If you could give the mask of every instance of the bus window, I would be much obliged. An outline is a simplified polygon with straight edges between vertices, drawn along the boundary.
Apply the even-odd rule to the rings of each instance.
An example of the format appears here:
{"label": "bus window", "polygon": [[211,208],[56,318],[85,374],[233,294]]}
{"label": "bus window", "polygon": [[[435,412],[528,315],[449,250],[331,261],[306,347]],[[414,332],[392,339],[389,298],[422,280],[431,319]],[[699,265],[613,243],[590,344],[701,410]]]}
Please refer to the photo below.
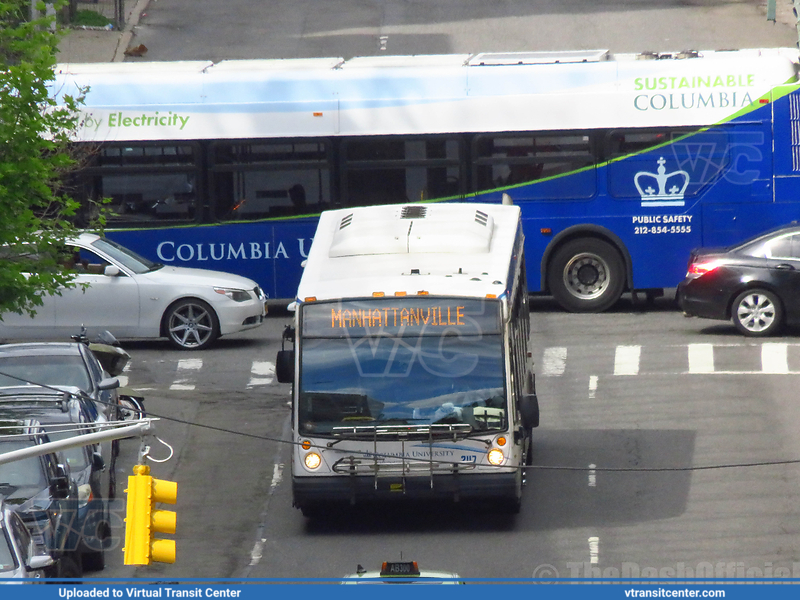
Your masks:
{"label": "bus window", "polygon": [[194,221],[198,218],[197,171],[198,151],[194,145],[111,145],[103,148],[89,159],[89,167],[84,171],[81,183],[78,187],[82,196],[94,201],[104,198],[111,199],[105,206],[109,225],[123,225],[131,223],[176,222]]}
{"label": "bus window", "polygon": [[[481,191],[524,184],[554,177],[593,166],[595,162],[590,136],[582,133],[570,134],[506,134],[497,135],[481,135],[476,137],[474,143],[474,166],[476,191]],[[591,197],[595,192],[594,175],[582,179],[577,187],[571,186],[567,189],[560,186],[542,186],[525,191],[531,198]]]}
{"label": "bus window", "polygon": [[342,145],[345,171],[344,188],[348,205],[359,206],[378,204],[414,202],[425,200],[458,197],[464,195],[461,159],[462,152],[458,140],[437,137],[425,139],[393,138],[365,138],[347,141]]}
{"label": "bus window", "polygon": [[[704,188],[717,180],[730,164],[730,141],[728,132],[720,129],[700,132],[687,128],[675,129],[661,128],[652,130],[612,131],[607,136],[606,155],[611,161],[608,167],[608,190],[611,197],[647,201],[650,196],[668,200],[674,196],[676,202],[700,194]],[[624,161],[614,160],[625,157]]]}
{"label": "bus window", "polygon": [[211,186],[215,217],[219,221],[239,221],[290,215],[317,213],[329,207],[331,200],[331,171],[328,165],[328,145],[325,141],[305,140],[295,141],[235,143],[221,142],[214,145],[212,152]]}

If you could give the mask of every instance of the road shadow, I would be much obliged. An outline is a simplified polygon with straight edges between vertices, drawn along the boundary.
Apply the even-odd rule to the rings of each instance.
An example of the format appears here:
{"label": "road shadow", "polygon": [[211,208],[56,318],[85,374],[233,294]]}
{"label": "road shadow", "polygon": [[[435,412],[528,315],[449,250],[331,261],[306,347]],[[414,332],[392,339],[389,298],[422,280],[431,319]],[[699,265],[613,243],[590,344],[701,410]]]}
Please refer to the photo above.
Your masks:
{"label": "road shadow", "polygon": [[[680,312],[680,308],[675,299],[675,288],[663,289],[663,295],[656,297],[649,297],[644,293],[638,293],[634,295],[630,293],[626,293],[610,308],[603,313],[610,314],[660,313]],[[531,294],[529,305],[531,312],[542,313],[559,313],[570,314],[556,302],[552,296],[540,294]]]}

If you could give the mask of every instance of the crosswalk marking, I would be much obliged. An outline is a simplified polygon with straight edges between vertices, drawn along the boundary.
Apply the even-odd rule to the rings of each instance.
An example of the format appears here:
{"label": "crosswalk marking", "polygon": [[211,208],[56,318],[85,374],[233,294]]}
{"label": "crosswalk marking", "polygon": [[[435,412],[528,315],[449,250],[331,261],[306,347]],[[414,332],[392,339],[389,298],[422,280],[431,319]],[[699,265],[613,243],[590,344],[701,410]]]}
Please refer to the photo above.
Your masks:
{"label": "crosswalk marking", "polygon": [[[190,370],[193,371],[202,369],[203,361],[199,358],[193,358],[189,359],[179,359],[177,366],[177,370],[178,372]],[[186,377],[181,377],[174,382],[170,387],[171,390],[190,391],[195,389],[195,385],[189,381]]]}
{"label": "crosswalk marking", "polygon": [[551,347],[545,349],[543,360],[543,375],[548,376],[555,376],[562,375],[565,371],[567,355],[567,348],[563,347]]}
{"label": "crosswalk marking", "polygon": [[266,361],[253,361],[251,369],[251,374],[252,376],[248,384],[248,388],[260,385],[268,385],[273,382],[275,373],[275,366],[273,363]]}
{"label": "crosswalk marking", "polygon": [[615,356],[614,375],[637,375],[639,371],[639,366],[641,351],[641,346],[635,345],[633,346],[617,346]]}
{"label": "crosswalk marking", "polygon": [[688,344],[688,357],[689,373],[697,374],[714,373],[714,360],[713,345],[706,343]]}
{"label": "crosswalk marking", "polygon": [[787,343],[764,343],[762,346],[761,360],[762,364],[762,371],[766,373],[783,374],[788,373]]}
{"label": "crosswalk marking", "polygon": [[[800,343],[775,342],[745,343],[698,343],[663,346],[620,345],[597,349],[594,354],[598,357],[613,355],[613,367],[604,357],[599,361],[583,362],[584,350],[575,352],[563,346],[541,348],[542,360],[536,374],[545,377],[575,376],[588,383],[588,398],[596,398],[600,379],[606,375],[625,376],[670,374],[677,375],[800,375]],[[170,390],[193,391],[201,381],[209,379],[202,359],[192,358],[174,361],[175,377],[169,386]],[[274,361],[251,361],[249,372],[241,375],[246,377],[246,390],[262,386],[276,385]],[[136,386],[137,364],[129,367],[118,378],[122,387]],[[652,357],[654,353],[659,355],[658,361],[649,360],[643,363],[643,357]],[[568,357],[571,365],[568,373]],[[598,370],[598,364],[604,367]]]}
{"label": "crosswalk marking", "polygon": [[198,370],[202,368],[203,364],[203,360],[200,358],[192,358],[188,359],[181,359],[178,361],[177,370]]}

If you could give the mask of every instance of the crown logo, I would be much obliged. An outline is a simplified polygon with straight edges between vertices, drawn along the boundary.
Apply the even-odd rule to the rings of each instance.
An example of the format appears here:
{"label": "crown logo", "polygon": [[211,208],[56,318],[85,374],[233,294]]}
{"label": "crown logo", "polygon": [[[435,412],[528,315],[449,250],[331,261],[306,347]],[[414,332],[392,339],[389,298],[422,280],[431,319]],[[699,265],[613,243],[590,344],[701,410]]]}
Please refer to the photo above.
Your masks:
{"label": "crown logo", "polygon": [[656,173],[644,171],[637,172],[634,177],[634,183],[640,195],[642,202],[642,206],[684,206],[684,193],[690,182],[690,175],[684,170],[673,171],[667,175],[664,157],[660,157],[657,162],[659,166]]}

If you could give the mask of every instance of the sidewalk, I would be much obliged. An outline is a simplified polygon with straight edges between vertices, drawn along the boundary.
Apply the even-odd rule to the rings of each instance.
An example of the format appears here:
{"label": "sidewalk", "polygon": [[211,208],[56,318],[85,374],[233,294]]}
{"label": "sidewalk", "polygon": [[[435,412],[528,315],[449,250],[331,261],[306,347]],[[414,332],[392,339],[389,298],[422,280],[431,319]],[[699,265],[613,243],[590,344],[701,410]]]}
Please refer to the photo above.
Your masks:
{"label": "sidewalk", "polygon": [[65,33],[60,43],[57,58],[57,63],[85,63],[108,62],[120,62],[124,60],[124,52],[131,44],[133,37],[133,29],[138,23],[150,0],[126,0],[125,7],[125,26],[122,31],[112,30],[78,29],[72,29]]}

